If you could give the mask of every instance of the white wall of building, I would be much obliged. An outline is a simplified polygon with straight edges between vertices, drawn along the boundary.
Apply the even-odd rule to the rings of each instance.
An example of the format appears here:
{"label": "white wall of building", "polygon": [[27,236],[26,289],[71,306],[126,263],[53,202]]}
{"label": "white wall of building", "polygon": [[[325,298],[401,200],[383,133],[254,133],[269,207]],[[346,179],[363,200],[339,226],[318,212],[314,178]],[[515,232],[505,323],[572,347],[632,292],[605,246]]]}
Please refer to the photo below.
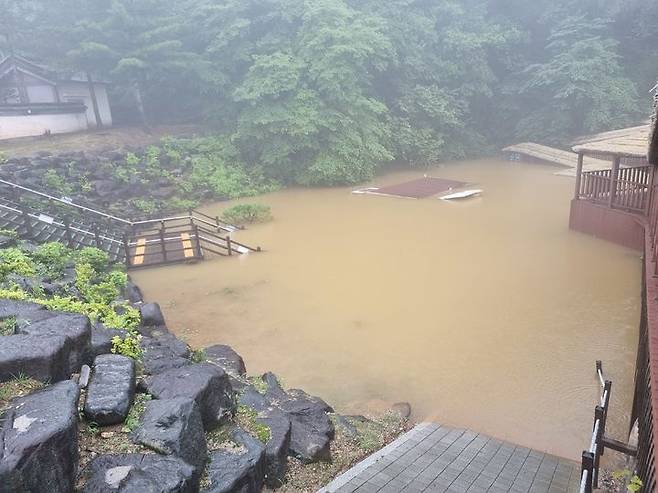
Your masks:
{"label": "white wall of building", "polygon": [[40,85],[27,85],[26,88],[29,100],[32,103],[53,103],[57,101],[56,98],[55,88],[51,85],[45,84]]}
{"label": "white wall of building", "polygon": [[52,134],[76,132],[88,129],[87,115],[85,113],[51,114],[29,115],[4,116],[0,115],[0,140],[30,136],[39,136],[45,134],[47,130]]}
{"label": "white wall of building", "polygon": [[[87,84],[83,82],[68,82],[59,84],[59,88],[60,98],[62,102],[81,102],[87,106],[87,119],[89,123],[89,128],[95,128],[96,124],[95,116],[90,92]],[[95,91],[102,123],[105,126],[112,126],[112,118],[106,88],[104,84],[94,84]]]}

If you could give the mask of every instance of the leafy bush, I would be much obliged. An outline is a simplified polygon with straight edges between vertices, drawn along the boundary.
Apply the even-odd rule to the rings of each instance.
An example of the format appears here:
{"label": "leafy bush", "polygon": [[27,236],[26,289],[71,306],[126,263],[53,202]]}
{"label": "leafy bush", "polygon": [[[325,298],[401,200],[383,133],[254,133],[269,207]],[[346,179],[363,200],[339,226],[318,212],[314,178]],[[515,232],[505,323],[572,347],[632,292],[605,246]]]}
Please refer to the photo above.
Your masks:
{"label": "leafy bush", "polygon": [[11,273],[23,276],[33,276],[36,272],[36,267],[35,265],[28,255],[18,248],[13,247],[1,250],[0,251],[0,280],[3,280],[7,275]]}
{"label": "leafy bush", "polygon": [[240,225],[259,222],[265,222],[272,219],[271,210],[269,206],[258,204],[238,204],[226,210],[222,213],[222,219],[229,223]]}
{"label": "leafy bush", "polygon": [[49,189],[58,192],[63,195],[68,195],[73,192],[73,188],[69,183],[66,178],[60,175],[54,170],[50,169],[45,172],[42,180],[45,187]]}
{"label": "leafy bush", "polygon": [[112,338],[112,353],[119,354],[138,360],[142,357],[143,351],[140,345],[142,335],[130,333],[123,338],[116,336]]}
{"label": "leafy bush", "polygon": [[45,275],[54,279],[60,278],[67,264],[71,259],[73,252],[60,242],[51,242],[40,245],[31,255],[34,260],[39,264],[38,270]]}
{"label": "leafy bush", "polygon": [[89,264],[93,268],[95,272],[99,273],[106,272],[111,264],[107,253],[99,249],[92,247],[86,247],[76,253],[76,262],[79,263]]}

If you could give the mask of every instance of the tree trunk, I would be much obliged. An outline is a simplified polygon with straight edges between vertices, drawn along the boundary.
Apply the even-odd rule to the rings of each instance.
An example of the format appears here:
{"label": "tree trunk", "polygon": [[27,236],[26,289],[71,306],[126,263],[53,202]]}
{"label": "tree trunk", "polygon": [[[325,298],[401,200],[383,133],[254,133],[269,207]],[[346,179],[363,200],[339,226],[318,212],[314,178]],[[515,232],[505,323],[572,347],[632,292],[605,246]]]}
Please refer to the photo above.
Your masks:
{"label": "tree trunk", "polygon": [[96,122],[96,128],[102,128],[103,126],[97,99],[94,84],[90,72],[86,71],[86,75],[89,89],[92,102],[93,109]]}
{"label": "tree trunk", "polygon": [[151,134],[151,130],[149,126],[147,121],[144,107],[140,87],[138,82],[133,83],[133,94],[139,114],[142,125],[147,133]]}

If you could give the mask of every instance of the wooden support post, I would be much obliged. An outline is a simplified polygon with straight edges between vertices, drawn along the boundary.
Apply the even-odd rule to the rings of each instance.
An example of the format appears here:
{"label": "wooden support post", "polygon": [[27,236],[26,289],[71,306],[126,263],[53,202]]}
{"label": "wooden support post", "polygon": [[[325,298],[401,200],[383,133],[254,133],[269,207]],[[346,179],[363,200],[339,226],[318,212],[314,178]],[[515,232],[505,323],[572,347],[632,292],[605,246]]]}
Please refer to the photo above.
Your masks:
{"label": "wooden support post", "polygon": [[619,171],[621,158],[618,156],[614,156],[613,163],[611,172],[609,194],[609,207],[613,209],[615,199],[618,180]]}
{"label": "wooden support post", "polygon": [[128,240],[128,235],[124,233],[123,238],[123,244],[125,256],[125,261],[126,267],[128,270],[131,266],[130,250]]}
{"label": "wooden support post", "polygon": [[604,417],[605,413],[602,406],[596,406],[595,411],[595,424],[598,419],[599,424],[596,435],[593,470],[592,477],[592,482],[593,488],[598,488],[598,481],[600,457],[602,455],[603,439],[605,428]]}
{"label": "wooden support post", "polygon": [[585,483],[584,493],[592,493],[592,480],[594,465],[594,454],[588,451],[583,451],[582,455],[581,470],[581,479],[583,475],[583,472],[587,471],[587,475]]}
{"label": "wooden support post", "polygon": [[73,243],[73,239],[70,227],[70,221],[67,217],[64,220],[65,231],[65,235],[67,239],[67,243],[69,248],[73,249],[74,247]]}
{"label": "wooden support post", "polygon": [[578,159],[576,173],[576,181],[574,199],[579,200],[581,193],[581,188],[582,174],[584,157],[583,153],[578,153]]}
{"label": "wooden support post", "polygon": [[199,259],[203,259],[203,253],[201,245],[201,241],[198,229],[198,226],[194,225],[193,226],[193,230],[196,241],[196,254]]}
{"label": "wooden support post", "polygon": [[231,256],[232,256],[232,241],[230,236],[227,236],[226,238],[228,251],[228,255]]}
{"label": "wooden support post", "polygon": [[165,236],[165,225],[164,221],[161,221],[161,227],[159,232],[161,248],[163,258],[163,262],[167,262],[167,254]]}
{"label": "wooden support post", "polygon": [[26,233],[28,238],[33,239],[33,229],[31,219],[27,211],[23,210],[22,213],[23,221],[26,231]]}
{"label": "wooden support post", "polygon": [[94,223],[93,228],[94,235],[95,239],[95,243],[97,248],[101,249],[101,242],[98,225]]}

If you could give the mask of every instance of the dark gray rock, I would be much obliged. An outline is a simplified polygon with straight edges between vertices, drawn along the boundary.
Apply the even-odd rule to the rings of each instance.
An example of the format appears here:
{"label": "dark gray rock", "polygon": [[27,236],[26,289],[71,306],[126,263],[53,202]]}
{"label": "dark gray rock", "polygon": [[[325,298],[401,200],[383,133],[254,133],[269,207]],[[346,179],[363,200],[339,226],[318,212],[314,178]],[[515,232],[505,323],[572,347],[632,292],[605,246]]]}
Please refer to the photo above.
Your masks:
{"label": "dark gray rock", "polygon": [[324,460],[330,460],[330,443],[335,434],[335,429],[327,413],[334,410],[321,399],[310,396],[301,390],[293,389],[288,392],[288,398],[278,402],[278,406],[287,416],[291,422],[291,439],[290,450],[292,454],[303,462],[308,463]]}
{"label": "dark gray rock", "polygon": [[164,317],[160,308],[159,304],[155,303],[146,303],[140,307],[141,318],[142,320],[142,325],[147,327],[156,326],[162,326],[166,325]]}
{"label": "dark gray rock", "polygon": [[0,490],[4,493],[42,492],[73,492],[77,473],[78,450],[77,405],[79,390],[74,381],[61,382],[21,398],[15,399],[0,420]]}
{"label": "dark gray rock", "polygon": [[161,454],[172,455],[180,458],[195,468],[196,474],[199,478],[205,466],[207,455],[206,441],[200,411],[194,400],[184,398],[153,400],[147,403],[145,411],[141,418],[139,427],[134,431],[133,440],[146,446]]}
{"label": "dark gray rock", "polygon": [[246,378],[246,368],[242,357],[228,345],[215,345],[204,349],[205,356],[205,360],[210,363],[218,366],[224,370],[229,376],[234,390],[239,391],[249,384]]}
{"label": "dark gray rock", "polygon": [[19,375],[24,375],[43,382],[57,382],[69,378],[69,346],[65,337],[61,336],[50,336],[36,337],[25,335],[0,336],[0,382],[8,381]]}
{"label": "dark gray rock", "polygon": [[193,399],[197,404],[201,413],[204,429],[208,430],[226,421],[234,414],[236,406],[232,388],[227,374],[215,365],[202,363],[168,370],[154,376],[147,378],[145,382],[147,391],[156,399],[167,399],[182,397]]}
{"label": "dark gray rock", "polygon": [[111,354],[112,342],[113,337],[117,336],[124,338],[126,334],[125,330],[110,329],[106,328],[102,323],[95,323],[91,329],[91,337],[90,346],[85,358],[86,363],[91,363],[98,356],[102,354]]}
{"label": "dark gray rock", "polygon": [[291,422],[283,412],[276,410],[270,410],[262,413],[256,418],[256,421],[267,426],[270,430],[270,439],[267,441],[265,451],[265,483],[273,489],[282,485],[287,468],[287,457],[289,453],[291,434]]}
{"label": "dark gray rock", "polygon": [[198,484],[194,476],[193,468],[182,460],[172,456],[163,456],[156,454],[126,454],[122,455],[107,455],[98,457],[91,462],[85,475],[90,478],[86,482],[83,492],[88,493],[193,493],[198,491]]}
{"label": "dark gray rock", "polygon": [[0,299],[0,320],[3,320],[7,318],[13,317],[17,319],[25,319],[29,320],[36,312],[46,312],[45,308],[41,305],[35,303],[19,301],[15,301],[4,299]]}
{"label": "dark gray rock", "polygon": [[143,364],[144,372],[149,375],[154,375],[170,369],[191,365],[192,361],[188,359],[190,354],[189,347],[165,329],[157,328],[159,329],[144,331],[150,335],[142,337],[141,345],[143,352],[142,360]]}
{"label": "dark gray rock", "polygon": [[266,397],[255,389],[254,387],[250,385],[241,390],[241,392],[238,398],[240,404],[248,407],[258,412],[265,411],[271,407],[270,403]]}
{"label": "dark gray rock", "polygon": [[243,358],[232,348],[227,345],[214,345],[205,349],[206,360],[211,363],[216,365],[223,369],[227,373],[237,376],[244,376],[246,373],[246,367]]}
{"label": "dark gray rock", "polygon": [[0,248],[8,248],[13,246],[16,244],[16,240],[14,237],[7,235],[0,235]]}
{"label": "dark gray rock", "polygon": [[235,428],[231,434],[231,438],[236,446],[231,449],[222,449],[211,452],[208,473],[211,484],[206,491],[210,493],[258,493],[262,490],[265,471],[265,449],[262,443],[240,428]]}
{"label": "dark gray rock", "polygon": [[260,377],[267,387],[266,393],[267,397],[271,400],[277,400],[283,398],[288,398],[287,394],[280,384],[277,376],[271,372],[267,372]]}
{"label": "dark gray rock", "polygon": [[33,318],[30,324],[20,328],[19,333],[41,337],[46,336],[64,336],[67,341],[69,356],[69,364],[68,368],[69,374],[78,372],[84,362],[90,347],[91,341],[91,325],[88,317],[79,314],[71,313],[60,313],[54,312],[53,316],[37,321]]}
{"label": "dark gray rock", "polygon": [[139,287],[131,281],[128,281],[123,291],[124,298],[131,303],[138,303],[143,301],[143,296],[141,291]]}
{"label": "dark gray rock", "polygon": [[97,195],[102,198],[106,197],[110,195],[114,192],[116,188],[116,184],[111,180],[98,180],[93,183],[94,190]]}
{"label": "dark gray rock", "polygon": [[84,410],[85,415],[88,420],[102,426],[118,424],[124,421],[132,404],[135,392],[135,365],[132,359],[121,355],[111,354],[98,356],[94,363],[93,373],[88,387]]}

